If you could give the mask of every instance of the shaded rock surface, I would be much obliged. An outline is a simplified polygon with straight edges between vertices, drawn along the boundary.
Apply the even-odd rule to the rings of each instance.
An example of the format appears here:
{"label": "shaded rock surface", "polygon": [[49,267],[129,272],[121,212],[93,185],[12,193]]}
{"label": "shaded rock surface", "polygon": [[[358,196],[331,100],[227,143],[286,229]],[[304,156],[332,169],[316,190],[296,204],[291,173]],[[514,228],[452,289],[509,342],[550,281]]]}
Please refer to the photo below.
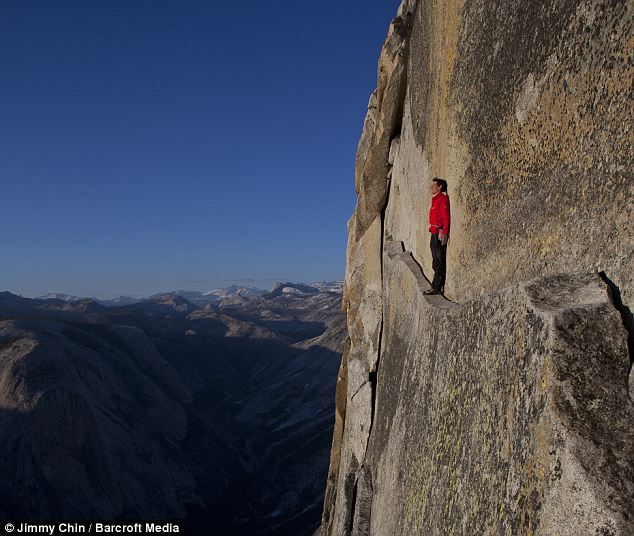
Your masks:
{"label": "shaded rock surface", "polygon": [[[389,30],[379,61],[377,88],[370,99],[356,158],[357,205],[350,221],[344,299],[349,334],[338,376],[332,450],[320,535],[338,536],[353,534],[469,534],[628,535],[634,533],[634,474],[632,384],[634,269],[634,189],[631,127],[633,59],[631,46],[633,3],[576,0],[541,3],[506,1],[403,0]],[[445,296],[424,296],[432,270],[426,219],[430,203],[430,182],[436,175],[449,181],[452,215]]]}

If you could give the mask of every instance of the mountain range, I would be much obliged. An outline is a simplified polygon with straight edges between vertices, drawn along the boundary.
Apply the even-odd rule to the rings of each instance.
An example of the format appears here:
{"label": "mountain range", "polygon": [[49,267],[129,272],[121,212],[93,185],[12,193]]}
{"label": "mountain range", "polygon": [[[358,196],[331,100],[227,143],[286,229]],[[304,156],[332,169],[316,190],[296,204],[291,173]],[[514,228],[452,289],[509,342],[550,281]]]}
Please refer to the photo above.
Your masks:
{"label": "mountain range", "polygon": [[340,283],[308,285],[281,282],[268,292],[238,286],[205,294],[187,291],[163,293],[126,305],[108,307],[91,299],[69,299],[68,295],[28,299],[6,292],[0,293],[0,512],[5,518],[40,519],[62,518],[147,519],[187,518],[192,534],[213,527],[216,534],[312,534],[319,524],[334,418],[334,390],[345,334]]}
{"label": "mountain range", "polygon": [[[129,305],[165,294],[176,295],[182,297],[195,304],[219,303],[224,299],[229,298],[242,297],[247,298],[264,295],[266,291],[260,288],[234,285],[225,288],[215,289],[207,292],[203,292],[190,290],[178,290],[167,292],[158,293],[150,296],[130,296],[120,295],[112,298],[80,297],[64,293],[53,292],[33,299],[38,300],[61,300],[67,302],[79,301],[87,299],[90,299],[104,306],[118,306]],[[324,286],[331,289],[335,289],[341,286],[342,282],[335,282],[333,283],[317,283],[303,286],[318,288]],[[278,283],[277,285],[285,285],[285,283]],[[291,282],[287,285],[293,285]]]}

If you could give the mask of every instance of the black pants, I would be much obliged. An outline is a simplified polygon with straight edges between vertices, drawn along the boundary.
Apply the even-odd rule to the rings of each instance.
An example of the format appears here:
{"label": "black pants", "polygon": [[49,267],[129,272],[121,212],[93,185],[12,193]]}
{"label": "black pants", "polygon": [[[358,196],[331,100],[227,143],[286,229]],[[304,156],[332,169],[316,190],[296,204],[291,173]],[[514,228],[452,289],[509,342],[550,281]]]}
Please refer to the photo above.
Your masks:
{"label": "black pants", "polygon": [[434,277],[432,283],[432,288],[439,291],[444,291],[446,268],[446,257],[447,245],[442,245],[438,237],[438,234],[432,234],[430,244],[433,262],[432,263],[432,267],[434,271]]}

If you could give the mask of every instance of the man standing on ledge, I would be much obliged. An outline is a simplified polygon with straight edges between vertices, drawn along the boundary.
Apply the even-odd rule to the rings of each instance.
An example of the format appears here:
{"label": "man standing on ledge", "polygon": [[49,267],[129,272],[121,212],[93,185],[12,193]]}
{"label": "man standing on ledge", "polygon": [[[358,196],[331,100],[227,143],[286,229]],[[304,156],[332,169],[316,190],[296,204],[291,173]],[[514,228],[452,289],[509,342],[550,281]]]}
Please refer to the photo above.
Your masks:
{"label": "man standing on ledge", "polygon": [[443,294],[445,281],[446,269],[446,253],[450,227],[450,209],[449,198],[447,192],[447,183],[444,179],[434,178],[431,187],[431,191],[433,195],[432,202],[429,214],[429,218],[431,237],[432,267],[434,271],[434,277],[432,283],[432,287],[423,293],[427,295]]}

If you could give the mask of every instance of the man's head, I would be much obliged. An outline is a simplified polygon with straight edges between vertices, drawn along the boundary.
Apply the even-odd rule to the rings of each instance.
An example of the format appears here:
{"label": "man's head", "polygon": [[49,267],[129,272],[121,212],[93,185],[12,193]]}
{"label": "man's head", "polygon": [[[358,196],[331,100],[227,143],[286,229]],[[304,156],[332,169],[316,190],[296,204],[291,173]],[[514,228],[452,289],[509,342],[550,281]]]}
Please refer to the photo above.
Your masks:
{"label": "man's head", "polygon": [[447,182],[444,180],[436,177],[432,180],[431,189],[433,195],[435,195],[440,192],[447,192]]}

